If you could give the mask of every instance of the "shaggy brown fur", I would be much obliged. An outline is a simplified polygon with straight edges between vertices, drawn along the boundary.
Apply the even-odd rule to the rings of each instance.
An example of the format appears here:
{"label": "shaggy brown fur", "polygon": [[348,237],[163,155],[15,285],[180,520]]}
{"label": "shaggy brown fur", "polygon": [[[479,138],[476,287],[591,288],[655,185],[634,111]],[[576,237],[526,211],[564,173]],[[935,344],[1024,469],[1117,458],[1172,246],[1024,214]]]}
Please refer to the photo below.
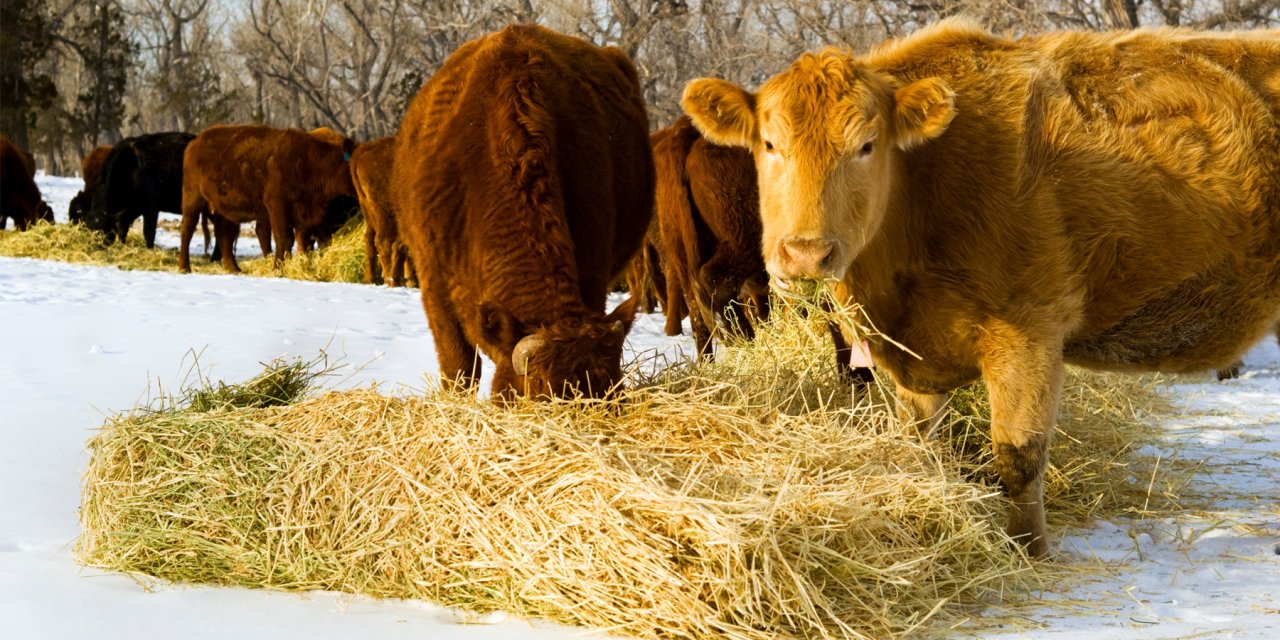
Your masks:
{"label": "shaggy brown fur", "polygon": [[990,393],[997,466],[1012,504],[1008,531],[1038,556],[1047,552],[1042,493],[1047,448],[1057,414],[1064,362],[1115,370],[1203,371],[1229,364],[1280,320],[1280,130],[1276,97],[1280,82],[1280,32],[1210,35],[1175,30],[1049,34],[1019,42],[995,37],[964,21],[950,20],[857,58],[834,49],[804,56],[753,95],[722,80],[691,82],[682,103],[709,139],[752,148],[761,178],[765,261],[776,285],[798,291],[806,278],[837,279],[878,328],[920,358],[886,341],[871,344],[872,354],[898,384],[901,416],[929,428],[945,406],[945,392],[981,377]]}
{"label": "shaggy brown fur", "polygon": [[81,172],[84,182],[84,188],[69,202],[68,217],[71,223],[82,222],[92,205],[93,196],[101,182],[107,159],[112,149],[112,145],[102,145],[96,147],[87,154],[82,161]]}
{"label": "shaggy brown fur", "polygon": [[400,238],[389,187],[395,151],[395,137],[385,137],[362,145],[351,156],[350,169],[365,222],[366,266],[366,282],[373,284],[383,284],[384,278],[388,285],[396,287],[405,285],[405,268],[409,251]]}
{"label": "shaggy brown fur", "polygon": [[[192,141],[186,151],[184,162],[181,244],[179,259],[180,271],[189,272],[189,244],[200,214],[214,214],[218,244],[224,248],[233,247],[240,222],[258,222],[260,243],[268,232],[274,240],[276,263],[282,262],[297,238],[301,251],[307,250],[312,235],[321,232],[325,224],[328,204],[342,195],[354,199],[356,195],[342,147],[300,130],[278,129],[257,125],[209,127]],[[224,267],[229,272],[239,272],[233,250],[222,250],[221,255]]]}
{"label": "shaggy brown fur", "polygon": [[[656,200],[667,286],[666,309],[680,309],[679,297],[688,311],[699,356],[712,357],[711,340],[719,319],[724,321],[725,329],[740,331],[749,340],[754,334],[750,319],[738,310],[750,307],[755,315],[768,315],[767,276],[760,250],[761,228],[755,170],[750,153],[741,148],[716,145],[705,141],[687,117],[678,118],[670,127],[651,135],[657,174]],[[680,334],[680,316],[675,313],[667,313],[667,334]]]}
{"label": "shaggy brown fur", "polygon": [[44,201],[34,181],[35,167],[34,159],[29,153],[13,144],[6,138],[0,135],[0,229],[4,228],[8,218],[12,217],[18,230],[24,230],[37,220],[52,221],[52,212]]}
{"label": "shaggy brown fur", "polygon": [[660,300],[665,294],[667,283],[660,256],[659,249],[661,242],[660,230],[655,216],[648,229],[644,243],[625,271],[625,282],[627,289],[636,301],[637,310],[644,313],[654,313],[659,307]]}
{"label": "shaggy brown fur", "polygon": [[615,47],[604,48],[536,26],[513,26],[462,45],[421,89],[403,119],[395,158],[396,214],[418,272],[426,313],[446,382],[473,386],[481,373],[477,346],[496,363],[493,393],[521,392],[536,396],[581,392],[599,396],[620,380],[621,348],[635,311],[630,302],[605,315],[606,291],[639,248],[653,213],[653,165],[647,139],[647,118],[636,73],[629,59]]}

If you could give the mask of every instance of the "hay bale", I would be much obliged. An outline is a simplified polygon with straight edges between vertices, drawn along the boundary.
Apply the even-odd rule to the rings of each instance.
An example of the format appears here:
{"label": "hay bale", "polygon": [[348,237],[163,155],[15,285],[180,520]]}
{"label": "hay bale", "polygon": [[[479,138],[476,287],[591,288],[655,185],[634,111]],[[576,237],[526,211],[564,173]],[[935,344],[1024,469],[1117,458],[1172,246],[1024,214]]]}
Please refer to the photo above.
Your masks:
{"label": "hay bale", "polygon": [[[896,637],[1040,585],[1043,575],[1002,533],[1004,500],[960,449],[922,441],[896,426],[881,393],[850,393],[809,339],[824,339],[810,324],[786,322],[766,326],[754,346],[729,348],[715,365],[685,363],[639,379],[617,404],[594,401],[516,402],[503,406],[442,392],[422,398],[385,397],[369,389],[328,394],[286,406],[246,408],[228,402],[203,411],[171,405],[111,419],[91,444],[77,555],[86,564],[173,580],[287,589],[329,589],[387,597],[426,599],[479,612],[501,610],[650,638]],[[1059,496],[1100,506],[1096,485],[1086,497]]]}

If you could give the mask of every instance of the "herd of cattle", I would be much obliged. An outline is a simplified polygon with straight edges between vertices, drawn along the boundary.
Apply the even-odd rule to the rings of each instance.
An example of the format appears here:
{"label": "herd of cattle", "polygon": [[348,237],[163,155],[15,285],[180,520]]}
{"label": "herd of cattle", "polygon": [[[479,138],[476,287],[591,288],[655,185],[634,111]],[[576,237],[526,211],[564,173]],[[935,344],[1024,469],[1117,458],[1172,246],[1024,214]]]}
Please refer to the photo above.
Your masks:
{"label": "herd of cattle", "polygon": [[[636,70],[625,54],[536,26],[513,26],[461,46],[416,95],[395,136],[358,145],[334,132],[232,126],[130,139],[85,159],[86,194],[73,203],[73,216],[118,237],[141,214],[150,243],[157,209],[182,213],[181,267],[188,271],[188,244],[200,219],[212,221],[221,247],[230,246],[241,222],[257,222],[264,255],[274,240],[276,258],[325,240],[341,218],[330,204],[340,196],[358,200],[367,222],[370,269],[394,285],[417,279],[446,382],[473,388],[480,375],[477,349],[495,362],[494,393],[604,395],[621,377],[622,344],[637,308],[661,299],[673,333],[688,314],[700,354],[709,354],[712,329],[723,324],[751,334],[751,319],[767,314],[769,290],[786,297],[809,297],[817,281],[831,282],[839,303],[859,303],[870,325],[892,339],[857,339],[836,325],[832,330],[842,371],[873,362],[895,381],[899,416],[928,434],[944,411],[947,391],[980,379],[990,394],[996,468],[1012,503],[1007,531],[1036,555],[1047,553],[1042,486],[1066,363],[1111,370],[1190,371],[1224,367],[1273,330],[1280,318],[1280,31],[1206,33],[1183,30],[1048,33],[1009,40],[954,18],[878,47],[864,57],[833,49],[804,55],[753,93],[721,79],[694,80],[681,99],[687,116],[651,136]],[[5,214],[28,206],[18,225],[40,216],[29,196],[10,186],[10,146],[5,145]],[[623,274],[630,282],[631,300],[606,314],[605,292]],[[236,270],[233,251],[221,251],[226,269]],[[117,201],[112,181],[129,184]]]}

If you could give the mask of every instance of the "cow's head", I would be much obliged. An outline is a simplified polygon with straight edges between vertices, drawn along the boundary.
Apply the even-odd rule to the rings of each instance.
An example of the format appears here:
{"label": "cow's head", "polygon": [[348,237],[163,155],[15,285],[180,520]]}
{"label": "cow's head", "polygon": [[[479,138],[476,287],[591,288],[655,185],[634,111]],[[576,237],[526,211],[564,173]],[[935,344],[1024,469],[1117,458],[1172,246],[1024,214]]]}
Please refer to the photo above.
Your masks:
{"label": "cow's head", "polygon": [[758,171],[763,229],[763,251],[767,268],[777,286],[787,290],[799,281],[841,279],[850,263],[880,229],[890,200],[896,155],[943,134],[955,114],[953,91],[938,77],[906,84],[872,69],[843,52],[831,49],[804,55],[786,70],[770,79],[754,94],[722,79],[697,79],[687,85],[681,104],[705,137],[715,143],[746,147],[752,151]]}
{"label": "cow's head", "polygon": [[620,364],[624,339],[634,319],[635,303],[632,298],[607,315],[599,314],[593,318],[568,318],[557,323],[541,327],[530,327],[521,322],[497,303],[485,302],[480,306],[485,340],[491,344],[498,345],[501,353],[511,355],[495,360],[496,370],[493,383],[493,394],[497,396],[511,393],[524,394],[534,397],[570,397],[579,394],[590,397],[603,397],[622,380]]}

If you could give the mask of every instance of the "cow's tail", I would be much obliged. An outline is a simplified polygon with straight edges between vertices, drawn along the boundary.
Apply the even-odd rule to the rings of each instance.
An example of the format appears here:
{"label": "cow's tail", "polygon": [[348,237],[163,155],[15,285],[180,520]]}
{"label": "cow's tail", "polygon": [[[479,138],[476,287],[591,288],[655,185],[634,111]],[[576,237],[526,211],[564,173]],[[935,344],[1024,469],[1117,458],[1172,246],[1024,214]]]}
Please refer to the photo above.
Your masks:
{"label": "cow's tail", "polygon": [[[662,240],[669,265],[668,271],[664,274],[668,279],[675,278],[678,289],[683,292],[684,306],[687,311],[699,313],[703,319],[710,319],[709,306],[704,299],[703,290],[696,278],[702,259],[698,237],[698,231],[686,163],[691,147],[698,138],[698,133],[690,124],[682,120],[654,145],[654,157],[657,179],[655,198]],[[673,320],[670,314],[668,320],[668,334]],[[674,323],[682,319],[677,314]]]}

